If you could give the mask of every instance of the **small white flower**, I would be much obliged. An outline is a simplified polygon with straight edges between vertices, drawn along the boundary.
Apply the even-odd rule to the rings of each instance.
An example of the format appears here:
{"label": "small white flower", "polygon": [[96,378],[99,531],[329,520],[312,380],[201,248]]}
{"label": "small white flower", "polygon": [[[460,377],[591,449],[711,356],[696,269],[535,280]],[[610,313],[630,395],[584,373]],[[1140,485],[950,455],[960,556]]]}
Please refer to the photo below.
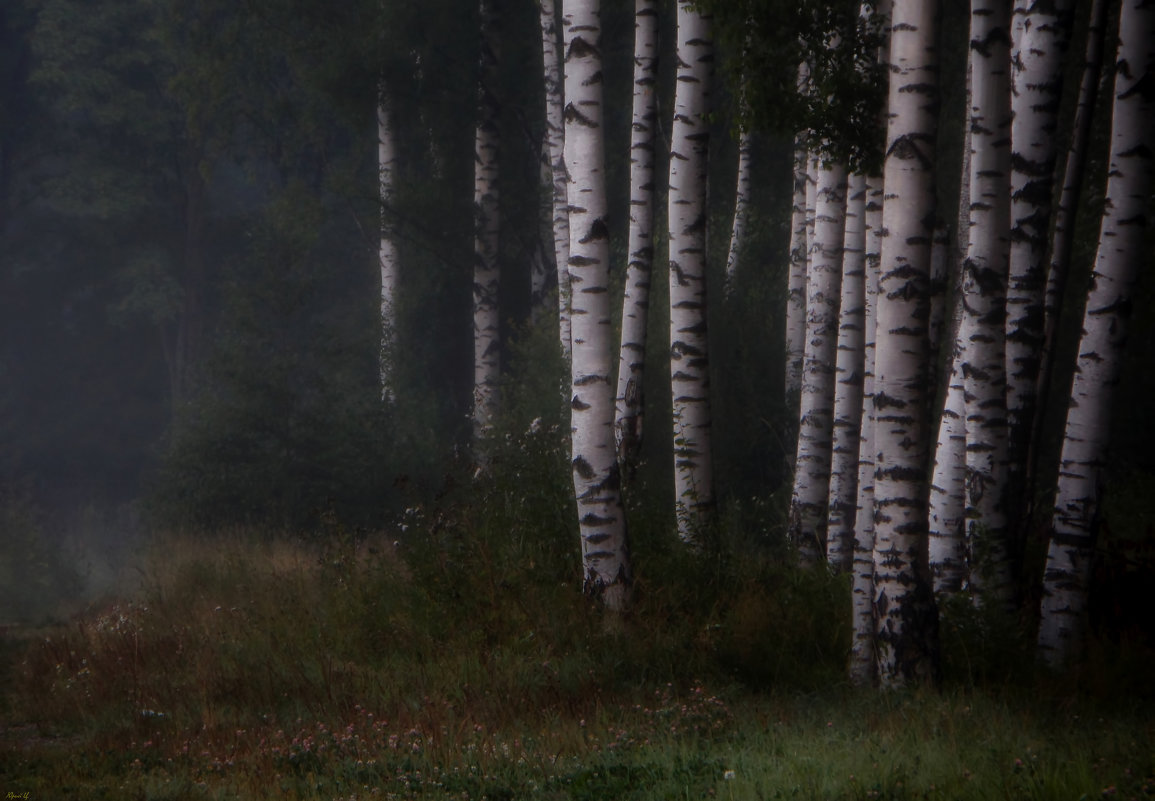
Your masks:
{"label": "small white flower", "polygon": [[734,770],[726,770],[724,773],[723,778],[728,781],[736,778],[736,774]]}

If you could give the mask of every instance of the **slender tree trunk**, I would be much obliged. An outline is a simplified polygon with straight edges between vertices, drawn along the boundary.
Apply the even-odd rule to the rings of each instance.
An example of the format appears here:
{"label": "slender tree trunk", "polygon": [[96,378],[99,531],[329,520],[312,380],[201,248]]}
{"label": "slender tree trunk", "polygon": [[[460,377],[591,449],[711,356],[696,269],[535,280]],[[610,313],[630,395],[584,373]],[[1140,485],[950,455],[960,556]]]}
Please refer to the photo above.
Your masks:
{"label": "slender tree trunk", "polygon": [[612,345],[608,278],[609,236],[606,224],[606,201],[602,123],[603,107],[600,10],[598,0],[562,0],[565,43],[565,165],[569,174],[568,199],[571,237],[569,263],[573,290],[571,400],[572,472],[581,537],[585,593],[600,598],[609,609],[620,610],[627,606],[632,578],[613,429],[614,405],[611,381]]}
{"label": "slender tree trunk", "polygon": [[794,185],[789,259],[788,292],[786,303],[786,372],[785,385],[786,405],[788,410],[796,410],[800,391],[805,335],[807,251],[808,247],[807,192],[808,181],[807,174],[808,154],[800,135],[795,142],[793,169]]}
{"label": "slender tree trunk", "polygon": [[1049,401],[1054,358],[1054,341],[1062,306],[1071,254],[1076,212],[1081,191],[1093,113],[1098,97],[1108,6],[1106,0],[1093,0],[1089,18],[1083,69],[1060,197],[1056,209],[1045,300],[1045,317],[1043,349],[1037,386],[1038,401],[1028,455],[1028,473],[1023,483],[1030,488],[1038,471],[1039,443]]}
{"label": "slender tree trunk", "polygon": [[972,96],[971,107],[970,239],[963,280],[963,314],[967,317],[962,371],[964,376],[966,435],[966,503],[967,533],[972,557],[970,583],[978,601],[983,594],[1000,603],[1009,604],[1013,591],[1008,545],[1008,518],[1005,320],[1010,221],[1010,50],[1009,5],[999,0],[972,0],[971,31]]}
{"label": "slender tree trunk", "polygon": [[1046,273],[1045,255],[1050,224],[1056,151],[1055,137],[1062,94],[1062,57],[1066,50],[1070,31],[1072,0],[1014,0],[1015,47],[1012,56],[1012,115],[1011,230],[1006,311],[1006,389],[1009,438],[1009,476],[1013,508],[1021,505],[1014,501],[1028,489],[1022,484],[1037,398],[1037,381],[1043,344]]}
{"label": "slender tree trunk", "polygon": [[540,20],[541,24],[546,107],[546,134],[551,162],[554,251],[558,279],[559,341],[565,361],[569,363],[571,356],[571,334],[570,311],[571,290],[568,265],[570,236],[566,169],[564,157],[564,89],[556,23],[556,0],[539,0]]}
{"label": "slender tree trunk", "polygon": [[846,201],[846,172],[842,165],[824,164],[818,171],[815,207],[814,243],[807,275],[807,323],[799,417],[799,429],[789,527],[790,540],[797,546],[802,565],[813,565],[826,554],[826,525],[832,452],[835,374],[839,301]]}
{"label": "slender tree trunk", "polygon": [[[556,265],[552,264],[552,244],[553,232],[553,209],[552,192],[553,174],[548,139],[550,133],[546,130],[539,145],[539,190],[538,229],[530,256],[530,300],[531,320],[535,326],[541,323],[551,310],[549,293],[551,266],[556,276]],[[552,314],[548,315],[552,321]]]}
{"label": "slender tree trunk", "polygon": [[739,147],[738,174],[736,188],[736,197],[729,250],[725,270],[725,285],[728,292],[732,289],[739,260],[745,243],[748,212],[752,188],[751,162],[752,136],[749,130],[744,130],[740,134]]}
{"label": "slender tree trunk", "polygon": [[1155,6],[1148,0],[1124,0],[1120,14],[1110,156],[1105,206],[1064,435],[1051,536],[1043,582],[1039,652],[1043,661],[1056,668],[1065,666],[1078,655],[1084,631],[1088,581],[1103,486],[1112,398],[1118,379],[1133,289],[1140,268],[1150,256],[1145,248],[1151,192],[1155,178],[1155,96]]}
{"label": "slender tree trunk", "polygon": [[672,386],[675,505],[679,537],[687,542],[701,545],[701,534],[712,513],[714,502],[706,310],[706,265],[708,114],[714,53],[709,18],[691,8],[689,0],[679,0],[677,11],[678,37],[678,68],[670,158],[668,214],[669,224],[671,381]]}
{"label": "slender tree trunk", "polygon": [[875,460],[874,426],[875,420],[873,402],[875,377],[877,302],[882,234],[883,189],[881,176],[868,176],[866,182],[865,230],[865,306],[862,421],[859,448],[856,516],[855,520],[852,591],[853,636],[849,669],[850,681],[859,686],[869,685],[875,677],[874,623],[873,610],[874,590],[874,478]]}
{"label": "slender tree trunk", "polygon": [[965,396],[962,345],[969,333],[963,324],[952,354],[947,388],[940,420],[930,489],[929,512],[929,561],[936,598],[960,592],[967,579],[968,562],[965,545],[965,471],[966,457]]}
{"label": "slender tree trunk", "polygon": [[379,377],[382,400],[391,401],[395,398],[392,383],[396,319],[394,309],[398,272],[398,256],[392,221],[394,198],[394,177],[396,169],[396,150],[388,96],[383,81],[380,87],[377,108],[379,200],[381,205],[379,238],[380,302],[381,337],[379,359]]}
{"label": "slender tree trunk", "polygon": [[884,178],[885,191],[880,284],[878,292],[874,397],[875,423],[875,565],[876,655],[881,685],[890,688],[931,680],[937,676],[937,619],[927,561],[926,470],[927,316],[927,302],[934,217],[934,147],[937,106],[936,5],[912,0],[897,0],[892,14],[890,57],[889,113]]}
{"label": "slender tree trunk", "polygon": [[835,369],[835,385],[826,549],[826,557],[831,569],[842,572],[851,570],[854,554],[854,530],[858,495],[857,491],[863,388],[865,308],[865,224],[866,178],[859,173],[848,177],[842,264],[841,295]]}
{"label": "slender tree trunk", "polygon": [[492,0],[481,0],[481,44],[478,113],[475,142],[474,199],[475,229],[475,251],[473,293],[474,344],[474,380],[473,423],[475,439],[484,436],[492,424],[497,408],[497,394],[500,369],[500,343],[498,297],[500,276],[498,262],[499,209],[498,200],[499,147],[498,108],[494,93],[497,77],[497,40],[495,28],[497,23]]}
{"label": "slender tree trunk", "polygon": [[657,79],[658,14],[655,0],[635,0],[635,41],[630,186],[630,225],[621,332],[621,339],[616,398],[615,431],[618,456],[624,476],[630,476],[636,467],[642,440],[644,405],[644,372],[650,286],[653,260],[653,223],[654,131],[657,113],[655,84]]}

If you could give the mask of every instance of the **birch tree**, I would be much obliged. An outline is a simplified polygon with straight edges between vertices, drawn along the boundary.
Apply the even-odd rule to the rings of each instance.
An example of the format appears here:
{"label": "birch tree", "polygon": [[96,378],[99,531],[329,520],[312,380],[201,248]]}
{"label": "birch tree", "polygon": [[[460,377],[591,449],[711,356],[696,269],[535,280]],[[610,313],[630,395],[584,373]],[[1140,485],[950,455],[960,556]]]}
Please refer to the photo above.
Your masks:
{"label": "birch tree", "polygon": [[706,263],[708,114],[714,52],[708,15],[693,9],[689,0],[679,0],[677,8],[677,75],[670,155],[668,210],[669,229],[670,337],[675,499],[678,534],[685,543],[701,544],[700,536],[714,505],[706,311]]}
{"label": "birch tree", "polygon": [[1047,240],[1050,224],[1057,121],[1062,94],[1062,59],[1069,35],[1072,0],[1016,0],[1014,4],[1014,50],[1012,54],[1011,197],[1011,228],[1006,309],[1006,389],[1012,487],[1017,490],[1023,489],[1017,478],[1022,476],[1036,404],[1036,382],[1043,343]]}
{"label": "birch tree", "polygon": [[1107,190],[1099,240],[1085,312],[1060,461],[1052,528],[1044,576],[1038,644],[1040,657],[1053,668],[1067,665],[1078,653],[1084,632],[1088,581],[1103,487],[1112,397],[1117,385],[1133,290],[1140,266],[1150,257],[1145,245],[1152,187],[1155,180],[1155,94],[1150,90],[1155,77],[1155,6],[1148,0],[1124,0],[1120,13]]}
{"label": "birch tree", "polygon": [[826,557],[831,568],[840,572],[850,570],[853,562],[863,387],[865,304],[865,238],[866,178],[858,172],[848,177],[842,263],[840,307],[836,348],[831,460],[827,522]]}
{"label": "birch tree", "polygon": [[571,354],[569,252],[569,219],[566,170],[564,156],[564,90],[556,20],[556,0],[539,0],[540,21],[542,38],[546,115],[546,135],[552,174],[553,237],[558,286],[559,340],[565,362],[569,362]]}
{"label": "birch tree", "polygon": [[392,223],[394,196],[394,179],[396,168],[396,149],[388,95],[383,80],[380,85],[377,108],[378,165],[379,196],[381,207],[379,222],[379,248],[381,337],[379,360],[379,374],[380,388],[383,400],[390,401],[394,398],[394,390],[391,382],[395,324],[394,309],[398,271],[398,256]]}
{"label": "birch tree", "polygon": [[738,170],[735,205],[729,247],[725,269],[725,285],[728,293],[733,287],[734,278],[742,249],[745,243],[748,212],[752,187],[751,161],[752,135],[748,128],[743,128],[739,136],[738,161]]}
{"label": "birch tree", "polygon": [[1001,602],[1009,602],[1012,589],[1007,536],[1008,528],[1005,318],[1010,223],[1010,59],[1009,6],[1000,0],[972,0],[970,39],[971,86],[971,146],[969,241],[963,268],[963,314],[966,319],[963,361],[966,444],[966,517],[971,556],[970,584],[976,595],[984,593]]}
{"label": "birch tree", "polygon": [[807,273],[807,306],[803,372],[799,412],[799,426],[788,536],[798,549],[801,564],[815,564],[826,552],[826,522],[832,449],[835,364],[838,327],[838,311],[845,215],[846,171],[842,165],[825,161],[819,168],[816,192],[812,254]]}
{"label": "birch tree", "polygon": [[609,235],[606,225],[606,200],[602,125],[603,105],[600,10],[598,0],[563,0],[565,59],[565,165],[568,172],[568,201],[570,225],[569,267],[573,291],[572,302],[571,420],[572,470],[581,540],[585,593],[601,598],[608,609],[620,610],[627,606],[632,579],[613,428],[614,407],[611,380],[611,326],[608,284]]}
{"label": "birch tree", "polygon": [[805,329],[806,296],[805,292],[808,237],[807,210],[807,151],[802,136],[795,138],[793,161],[793,174],[794,184],[792,200],[791,234],[789,244],[788,292],[786,302],[785,361],[786,365],[785,390],[787,409],[795,409],[801,382]]}
{"label": "birch tree", "polygon": [[915,0],[896,0],[892,11],[886,157],[884,167],[883,241],[877,310],[876,355],[873,404],[875,413],[874,540],[874,607],[876,611],[876,656],[881,684],[888,688],[933,679],[937,669],[937,619],[927,566],[926,474],[927,298],[931,241],[934,221],[934,146],[937,109],[936,6]]}
{"label": "birch tree", "polygon": [[657,121],[656,94],[658,51],[658,14],[655,0],[636,0],[632,119],[632,138],[630,150],[630,224],[621,331],[621,339],[616,396],[615,433],[617,450],[624,476],[629,476],[636,465],[641,445],[644,408],[644,369],[650,286],[653,260],[653,229],[654,127]]}
{"label": "birch tree", "polygon": [[480,72],[475,143],[474,197],[475,231],[473,287],[474,357],[473,425],[475,439],[483,436],[492,424],[497,405],[497,386],[500,369],[500,351],[498,298],[499,282],[498,251],[499,219],[498,191],[499,149],[498,106],[494,95],[497,65],[496,18],[492,0],[480,0],[481,18]]}

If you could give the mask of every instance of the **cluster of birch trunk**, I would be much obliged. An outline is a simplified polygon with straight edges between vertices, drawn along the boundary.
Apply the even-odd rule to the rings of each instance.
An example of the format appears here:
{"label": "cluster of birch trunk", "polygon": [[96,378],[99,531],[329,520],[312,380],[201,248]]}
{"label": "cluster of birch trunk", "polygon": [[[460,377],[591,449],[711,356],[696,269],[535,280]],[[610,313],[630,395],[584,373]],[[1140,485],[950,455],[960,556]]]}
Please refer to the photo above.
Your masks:
{"label": "cluster of birch trunk", "polygon": [[[936,217],[938,81],[936,4],[910,0],[863,3],[861,21],[887,32],[877,56],[889,75],[887,106],[878,117],[887,134],[881,174],[849,168],[803,130],[795,140],[786,312],[785,382],[788,406],[796,411],[797,451],[788,532],[802,564],[852,573],[854,633],[849,670],[853,681],[896,686],[934,676],[938,599],[961,594],[992,610],[1014,610],[1022,531],[1035,511],[1025,500],[1036,476],[1041,394],[1049,384],[1055,335],[1106,31],[1105,0],[1093,2],[1078,108],[1065,161],[1056,150],[1062,82],[1074,15],[1074,0],[971,0],[966,127],[959,218],[953,241]],[[534,298],[545,298],[545,263],[556,265],[558,343],[571,369],[565,392],[571,414],[571,457],[585,590],[614,610],[628,606],[632,577],[621,485],[636,465],[643,429],[647,313],[657,245],[668,243],[669,311],[674,510],[678,534],[692,549],[707,545],[714,502],[706,300],[707,162],[714,47],[709,14],[686,0],[677,1],[677,84],[669,126],[668,229],[655,233],[655,149],[661,144],[657,100],[658,2],[636,0],[628,238],[621,319],[612,320],[599,0],[539,0],[545,103],[541,163],[544,219],[553,240],[535,273]],[[1078,654],[1108,426],[1152,185],[1155,7],[1143,0],[1123,0],[1119,14],[1108,185],[1067,419],[1045,570],[1038,647],[1042,660],[1060,667]],[[482,439],[498,408],[497,124],[490,83],[497,54],[493,0],[480,0],[481,56],[475,152],[474,431]],[[743,133],[726,286],[736,283],[751,188],[751,139]],[[388,345],[396,271],[388,215],[381,226],[382,394],[389,399]],[[390,98],[382,87],[378,117],[381,197],[387,210],[391,191]],[[812,92],[809,63],[798,64],[798,92]]]}

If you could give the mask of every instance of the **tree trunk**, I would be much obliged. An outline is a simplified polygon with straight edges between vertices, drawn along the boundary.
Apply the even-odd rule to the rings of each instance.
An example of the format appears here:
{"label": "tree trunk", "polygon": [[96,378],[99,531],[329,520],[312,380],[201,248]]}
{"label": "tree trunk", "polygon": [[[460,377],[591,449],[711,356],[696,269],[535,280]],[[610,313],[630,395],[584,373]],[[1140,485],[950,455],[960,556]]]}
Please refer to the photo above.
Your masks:
{"label": "tree trunk", "polygon": [[499,152],[498,105],[494,94],[497,78],[497,40],[495,28],[497,22],[492,6],[493,0],[481,0],[481,44],[478,113],[475,142],[474,199],[475,229],[475,252],[473,290],[474,360],[473,426],[475,439],[485,435],[492,424],[497,408],[497,394],[500,369],[498,236],[499,232],[498,180]]}
{"label": "tree trunk", "polygon": [[874,642],[875,630],[873,612],[874,567],[873,562],[874,534],[874,418],[873,399],[875,378],[877,301],[882,233],[883,186],[881,176],[869,176],[866,180],[865,231],[865,305],[862,418],[859,447],[856,516],[855,520],[852,591],[852,647],[848,673],[852,682],[860,687],[868,685],[874,680]]}
{"label": "tree trunk", "polygon": [[612,344],[608,279],[609,239],[606,215],[600,37],[601,33],[599,0],[562,0],[565,43],[565,165],[569,175],[568,196],[570,227],[569,267],[573,290],[571,400],[572,472],[581,537],[585,593],[600,598],[607,608],[619,611],[627,606],[632,578],[613,429],[614,408],[611,381]]}
{"label": "tree trunk", "polygon": [[876,650],[880,681],[886,688],[933,680],[937,675],[937,618],[927,564],[926,467],[927,319],[927,301],[934,216],[934,146],[938,99],[935,48],[937,20],[934,3],[896,2],[891,26],[889,110],[884,181],[886,193],[877,316],[874,407],[875,415],[875,570]]}
{"label": "tree trunk", "polygon": [[381,205],[379,238],[380,302],[381,337],[379,359],[379,377],[382,400],[391,401],[395,398],[392,383],[396,319],[394,309],[398,272],[398,256],[393,228],[394,178],[396,167],[396,150],[388,98],[383,81],[380,87],[377,108],[379,200]]}
{"label": "tree trunk", "polygon": [[788,292],[786,303],[785,361],[786,365],[785,389],[786,409],[796,411],[801,382],[805,335],[807,250],[808,246],[807,201],[808,178],[807,174],[808,154],[801,136],[795,139],[793,167],[794,186],[789,259]]}
{"label": "tree trunk", "polygon": [[739,260],[745,243],[748,212],[752,187],[751,162],[752,139],[750,131],[745,129],[740,133],[738,169],[735,206],[729,248],[725,270],[725,285],[728,292],[732,289]]}
{"label": "tree trunk", "polygon": [[616,399],[615,430],[617,453],[624,476],[631,476],[636,467],[641,447],[644,409],[644,375],[649,296],[653,259],[653,225],[654,129],[656,122],[656,90],[658,51],[658,19],[656,0],[635,0],[635,41],[630,184],[630,223],[626,274]]}
{"label": "tree trunk", "polygon": [[978,601],[985,595],[998,603],[1009,604],[1013,591],[1008,545],[1008,518],[1005,319],[1010,220],[1010,51],[1009,6],[1000,0],[971,0],[971,111],[970,234],[967,256],[963,268],[963,313],[966,318],[963,363],[966,433],[966,518],[971,557],[970,585]]}
{"label": "tree trunk", "polygon": [[826,556],[831,569],[841,572],[850,570],[853,562],[860,436],[862,415],[865,308],[865,220],[866,180],[860,173],[848,178],[842,265],[841,296],[835,370],[835,385],[826,548]]}
{"label": "tree trunk", "polygon": [[570,310],[571,291],[568,265],[570,236],[566,170],[564,156],[565,125],[563,116],[564,102],[564,91],[556,22],[556,0],[539,0],[540,17],[543,47],[543,60],[546,107],[546,134],[551,161],[552,177],[553,237],[558,279],[559,339],[564,359],[568,363],[571,357],[571,333]]}
{"label": "tree trunk", "polygon": [[1140,267],[1150,256],[1145,244],[1150,196],[1155,175],[1155,94],[1150,90],[1155,77],[1155,6],[1148,0],[1124,0],[1121,8],[1107,191],[1097,253],[1086,307],[1061,456],[1051,538],[1046,561],[1038,645],[1041,658],[1054,668],[1066,666],[1078,653],[1083,635],[1088,581],[1102,492],[1113,390],[1117,384],[1133,289]]}
{"label": "tree trunk", "polygon": [[806,334],[794,481],[788,535],[799,551],[800,562],[806,566],[814,564],[826,554],[826,521],[830,478],[838,314],[846,200],[846,175],[844,166],[829,163],[819,167],[815,206],[814,242],[807,277],[807,305]]}
{"label": "tree trunk", "polygon": [[678,38],[678,65],[670,159],[668,212],[669,228],[671,381],[673,404],[673,430],[675,501],[678,533],[683,541],[700,545],[704,526],[709,522],[714,505],[706,307],[706,266],[708,115],[714,53],[709,18],[691,8],[689,0],[679,0],[677,10]]}
{"label": "tree trunk", "polygon": [[1056,156],[1055,137],[1063,84],[1062,56],[1066,50],[1069,36],[1072,0],[1014,0],[1015,49],[1011,56],[1012,80],[1011,230],[1006,310],[1006,387],[1011,497],[1012,502],[1027,489],[1022,483],[1037,398],[1037,381],[1044,337],[1045,258],[1051,215],[1053,178]]}
{"label": "tree trunk", "polygon": [[969,336],[965,324],[960,330],[950,362],[949,378],[940,419],[930,490],[929,511],[929,561],[936,597],[948,596],[961,591],[967,579],[967,557],[965,545],[965,473],[966,455],[965,400],[962,357],[962,342]]}

